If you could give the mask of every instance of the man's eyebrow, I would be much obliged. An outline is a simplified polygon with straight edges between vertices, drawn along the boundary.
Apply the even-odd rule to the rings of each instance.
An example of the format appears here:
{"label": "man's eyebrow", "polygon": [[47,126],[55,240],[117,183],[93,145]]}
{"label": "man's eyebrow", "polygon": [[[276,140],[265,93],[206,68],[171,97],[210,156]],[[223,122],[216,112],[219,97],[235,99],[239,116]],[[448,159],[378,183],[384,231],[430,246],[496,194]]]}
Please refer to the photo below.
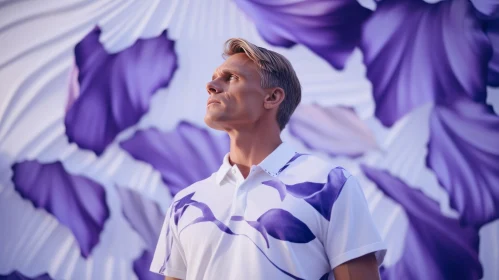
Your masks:
{"label": "man's eyebrow", "polygon": [[212,80],[214,80],[216,76],[217,73],[224,75],[234,74],[240,76],[242,76],[241,73],[238,72],[232,69],[222,69],[224,70],[216,71],[215,72],[212,76]]}

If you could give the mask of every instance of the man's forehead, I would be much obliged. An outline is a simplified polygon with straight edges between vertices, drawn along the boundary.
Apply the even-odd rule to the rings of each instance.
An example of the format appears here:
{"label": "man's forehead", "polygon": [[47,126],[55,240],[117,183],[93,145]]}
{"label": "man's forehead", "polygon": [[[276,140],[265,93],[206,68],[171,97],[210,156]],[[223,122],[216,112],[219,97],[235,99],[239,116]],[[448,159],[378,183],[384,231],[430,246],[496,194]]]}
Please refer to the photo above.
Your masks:
{"label": "man's forehead", "polygon": [[230,56],[218,67],[215,69],[214,74],[218,73],[229,72],[238,72],[242,74],[249,74],[253,70],[257,70],[256,64],[243,53],[239,53]]}

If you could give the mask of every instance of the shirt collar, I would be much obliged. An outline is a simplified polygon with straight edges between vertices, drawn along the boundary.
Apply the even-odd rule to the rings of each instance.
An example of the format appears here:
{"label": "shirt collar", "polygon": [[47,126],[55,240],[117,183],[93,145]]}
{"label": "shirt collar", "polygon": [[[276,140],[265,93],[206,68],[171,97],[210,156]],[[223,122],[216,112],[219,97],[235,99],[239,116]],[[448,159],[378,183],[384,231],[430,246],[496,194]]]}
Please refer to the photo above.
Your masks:
{"label": "shirt collar", "polygon": [[227,153],[224,157],[223,162],[216,174],[216,181],[219,185],[226,176],[229,171],[232,167],[229,161],[229,153]]}
{"label": "shirt collar", "polygon": [[[295,156],[296,152],[291,145],[283,142],[270,154],[258,165],[261,169],[271,176],[276,178],[285,165]],[[224,158],[221,166],[216,174],[216,181],[219,185],[232,167],[229,161],[229,153],[227,153]]]}

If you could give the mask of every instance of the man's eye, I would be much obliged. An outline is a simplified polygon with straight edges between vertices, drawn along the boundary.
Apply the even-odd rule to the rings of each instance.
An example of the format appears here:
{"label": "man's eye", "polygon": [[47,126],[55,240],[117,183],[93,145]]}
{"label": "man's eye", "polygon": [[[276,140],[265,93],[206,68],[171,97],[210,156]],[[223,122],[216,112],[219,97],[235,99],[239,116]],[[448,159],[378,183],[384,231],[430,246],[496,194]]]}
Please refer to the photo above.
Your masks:
{"label": "man's eye", "polygon": [[228,80],[233,80],[237,79],[237,77],[233,75],[229,75]]}

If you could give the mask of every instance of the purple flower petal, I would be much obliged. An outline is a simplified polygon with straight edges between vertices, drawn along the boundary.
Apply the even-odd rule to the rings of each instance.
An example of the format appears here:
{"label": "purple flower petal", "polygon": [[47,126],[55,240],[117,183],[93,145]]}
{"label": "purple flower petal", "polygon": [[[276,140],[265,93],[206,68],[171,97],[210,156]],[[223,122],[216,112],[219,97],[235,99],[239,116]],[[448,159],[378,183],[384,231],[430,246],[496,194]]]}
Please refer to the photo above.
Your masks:
{"label": "purple flower petal", "polygon": [[478,250],[479,243],[478,228],[471,226],[461,226],[459,220],[443,216],[437,203],[427,197],[420,191],[406,185],[403,181],[390,175],[389,173],[365,166],[360,166],[369,179],[376,183],[384,193],[402,206],[406,213],[409,221],[403,253],[400,259],[393,265],[381,270],[382,279],[426,279],[430,280],[449,279],[479,279],[484,275],[479,261]]}
{"label": "purple flower petal", "polygon": [[0,275],[0,280],[52,280],[52,279],[47,273],[41,274],[43,275],[36,276],[33,278],[24,276],[23,274],[17,271],[13,271],[13,272],[7,275]]}
{"label": "purple flower petal", "polygon": [[432,5],[421,0],[384,0],[379,2],[376,11],[366,22],[363,28],[361,48],[364,54],[364,61],[367,67],[367,76],[373,85],[373,92],[376,105],[375,114],[385,126],[390,126],[407,113],[420,105],[437,100],[452,99],[457,95],[466,95],[479,102],[485,102],[486,97],[485,92],[488,62],[492,54],[491,46],[483,30],[482,24],[475,15],[475,11],[469,0],[442,1]]}
{"label": "purple flower petal", "polygon": [[427,165],[434,170],[440,183],[449,193],[451,206],[459,212],[461,221],[467,225],[481,226],[499,217],[499,189],[496,185],[499,181],[499,117],[493,113],[492,107],[486,105],[473,102],[465,98],[459,98],[447,104],[437,104],[434,108],[430,118],[430,129],[429,152],[427,158]]}
{"label": "purple flower petal", "polygon": [[86,36],[75,48],[76,63],[78,68],[79,93],[77,98],[71,106],[65,118],[66,132],[70,142],[75,142],[79,147],[92,150],[99,156],[120,132],[137,123],[142,116],[148,111],[151,97],[159,88],[167,87],[177,67],[177,60],[174,50],[174,42],[168,39],[166,31],[157,37],[137,40],[134,45],[116,54],[108,54],[99,41],[100,29],[95,29]]}
{"label": "purple flower petal", "polygon": [[117,190],[121,200],[122,210],[124,216],[134,230],[140,235],[147,245],[147,250],[154,251],[158,237],[160,233],[163,222],[165,218],[165,214],[161,210],[158,204],[145,198],[139,193],[133,190],[122,187],[117,188]]}
{"label": "purple flower petal", "polygon": [[326,107],[322,107],[316,104],[299,106],[291,118],[288,126],[291,134],[302,142],[309,149],[326,153],[332,156],[344,155],[354,157],[359,156],[368,151],[377,148],[377,144],[374,136],[367,126],[356,114],[352,109],[336,106]]}
{"label": "purple flower petal", "polygon": [[263,234],[264,232],[277,239],[295,243],[307,243],[315,239],[315,236],[307,225],[287,211],[280,209],[270,209],[257,219],[258,224],[254,223],[249,223]]}
{"label": "purple flower petal", "polygon": [[161,132],[153,128],[137,132],[133,137],[120,143],[121,147],[132,155],[136,159],[149,163],[161,173],[163,180],[168,186],[173,196],[179,191],[195,182],[206,178],[218,169],[225,155],[229,150],[229,140],[228,135],[216,136],[212,134],[205,129],[200,128],[186,122],[181,122],[174,131],[166,133]]}
{"label": "purple flower petal", "polygon": [[359,42],[362,23],[372,12],[363,7],[355,0],[337,0],[333,1],[313,0],[300,0],[296,1],[282,0],[267,1],[257,0],[236,0],[237,5],[254,21],[261,36],[270,44],[282,47],[290,47],[296,44],[302,44],[327,61],[335,68],[341,69],[345,66],[345,62]]}
{"label": "purple flower petal", "polygon": [[105,222],[109,217],[109,211],[106,201],[106,196],[104,188],[95,182],[85,177],[70,174],[65,171],[63,165],[59,162],[46,164],[42,164],[36,161],[26,161],[13,165],[13,180],[16,190],[20,193],[22,197],[31,201],[35,207],[42,208],[56,217],[60,223],[68,227],[73,233],[80,247],[82,256],[86,258],[94,247],[99,241],[99,236],[103,228]]}
{"label": "purple flower petal", "polygon": [[143,280],[161,280],[165,279],[165,277],[161,275],[155,273],[149,272],[149,268],[153,259],[154,251],[144,250],[141,256],[133,262],[133,269],[138,279]]}
{"label": "purple flower petal", "polygon": [[499,87],[499,19],[494,21],[488,21],[486,24],[486,32],[492,46],[493,50],[493,54],[491,59],[488,65],[488,77],[487,79],[488,85],[495,87]]}

